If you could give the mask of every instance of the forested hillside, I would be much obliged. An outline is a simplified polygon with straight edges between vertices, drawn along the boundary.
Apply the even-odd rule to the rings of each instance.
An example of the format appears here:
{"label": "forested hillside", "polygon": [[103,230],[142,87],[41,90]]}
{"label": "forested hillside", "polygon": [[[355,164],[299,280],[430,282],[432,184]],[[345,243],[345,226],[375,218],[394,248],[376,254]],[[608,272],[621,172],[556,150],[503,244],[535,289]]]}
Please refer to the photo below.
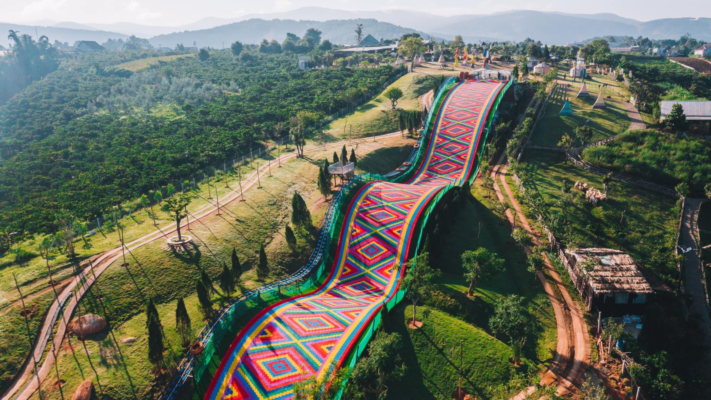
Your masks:
{"label": "forested hillside", "polygon": [[36,82],[0,107],[0,140],[3,159],[0,163],[0,226],[28,232],[53,232],[57,212],[66,211],[81,219],[94,218],[120,202],[155,189],[171,180],[186,179],[206,167],[267,140],[284,136],[295,130],[301,132],[316,120],[350,104],[363,93],[378,87],[399,71],[389,66],[363,69],[337,68],[302,71],[297,69],[295,55],[263,54],[249,50],[237,56],[226,50],[209,52],[209,57],[187,57],[132,73],[110,66],[120,64],[117,59],[107,60],[99,56],[82,58]]}

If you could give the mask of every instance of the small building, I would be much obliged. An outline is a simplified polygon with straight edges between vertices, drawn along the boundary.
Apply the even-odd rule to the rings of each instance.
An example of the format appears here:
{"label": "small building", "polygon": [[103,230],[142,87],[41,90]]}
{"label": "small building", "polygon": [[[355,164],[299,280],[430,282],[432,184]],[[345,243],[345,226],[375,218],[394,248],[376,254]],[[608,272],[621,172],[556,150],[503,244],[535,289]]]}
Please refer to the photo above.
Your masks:
{"label": "small building", "polygon": [[539,65],[539,60],[529,57],[528,59],[528,63],[527,65],[529,69],[532,69]]}
{"label": "small building", "polygon": [[638,52],[640,51],[640,47],[638,46],[631,46],[627,47],[611,47],[610,50],[613,53],[622,53],[622,54]]}
{"label": "small building", "polygon": [[75,46],[77,51],[82,53],[99,52],[104,51],[105,48],[94,41],[78,41]]}
{"label": "small building", "polygon": [[544,62],[533,67],[533,73],[536,73],[542,75],[546,75],[551,71],[552,67]]}
{"label": "small building", "polygon": [[358,44],[359,47],[372,47],[380,45],[380,41],[379,41],[372,36],[372,35],[368,34],[365,38],[361,40]]}
{"label": "small building", "polygon": [[694,55],[701,57],[707,57],[711,56],[711,43],[700,46],[699,48],[698,48],[694,50]]}
{"label": "small building", "polygon": [[312,67],[312,58],[309,56],[299,56],[298,59],[298,68],[302,70],[311,69]]}
{"label": "small building", "polygon": [[587,310],[598,311],[604,316],[643,315],[647,303],[655,293],[643,267],[627,254],[618,250],[599,248],[574,249],[566,249],[562,254],[562,258],[571,278],[586,306]]}
{"label": "small building", "polygon": [[664,121],[667,115],[671,113],[672,107],[676,104],[681,104],[685,116],[688,121],[711,121],[711,101],[686,101],[664,100],[660,102],[660,107],[661,115],[660,120]]}
{"label": "small building", "polygon": [[586,68],[582,65],[578,64],[571,68],[569,72],[570,77],[577,78],[585,78],[586,74]]}
{"label": "small building", "polygon": [[656,47],[656,48],[651,49],[651,54],[655,56],[663,57],[666,56],[667,52],[666,49],[660,47]]}

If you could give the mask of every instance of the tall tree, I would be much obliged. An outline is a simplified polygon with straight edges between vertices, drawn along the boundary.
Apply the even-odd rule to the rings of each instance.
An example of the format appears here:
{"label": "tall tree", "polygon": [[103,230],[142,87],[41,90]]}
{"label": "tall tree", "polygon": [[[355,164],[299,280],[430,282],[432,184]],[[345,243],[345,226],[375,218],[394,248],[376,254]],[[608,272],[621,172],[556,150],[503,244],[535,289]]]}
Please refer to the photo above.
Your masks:
{"label": "tall tree", "polygon": [[229,298],[235,291],[235,282],[234,277],[232,273],[225,263],[223,263],[223,270],[219,278],[219,284],[220,288],[225,295]]}
{"label": "tall tree", "polygon": [[285,238],[288,245],[290,249],[292,254],[295,255],[297,251],[297,240],[291,227],[287,224],[285,230]]}
{"label": "tall tree", "polygon": [[237,284],[238,283],[239,284],[241,280],[242,268],[242,267],[235,249],[233,246],[233,250],[231,255],[232,273],[234,278]]}
{"label": "tall tree", "polygon": [[263,282],[267,278],[269,274],[269,267],[267,257],[264,249],[264,245],[261,245],[259,251],[259,261],[258,265],[257,270],[258,279]]}
{"label": "tall tree", "polygon": [[348,161],[348,154],[345,145],[343,145],[341,152],[341,156],[340,158],[342,162],[343,165],[346,165]]}
{"label": "tall tree", "polygon": [[357,166],[357,158],[355,153],[354,148],[353,149],[352,147],[350,156],[349,161],[350,162],[354,163],[354,167]]}
{"label": "tall tree", "polygon": [[404,287],[407,291],[406,296],[411,300],[413,307],[413,327],[416,323],[416,308],[418,303],[430,294],[435,287],[432,281],[435,277],[439,276],[440,272],[431,268],[429,261],[429,254],[424,252],[419,255],[408,262],[406,270],[407,274],[403,282]]}
{"label": "tall tree", "polygon": [[672,110],[666,117],[664,121],[665,127],[672,132],[679,133],[684,132],[688,128],[688,124],[687,119],[681,104],[677,103],[672,106]]}
{"label": "tall tree", "polygon": [[500,258],[494,253],[489,252],[486,248],[481,247],[474,251],[469,250],[462,254],[462,264],[465,270],[464,276],[470,284],[467,295],[472,296],[476,285],[481,282],[491,277],[494,274],[504,271],[504,260]]}
{"label": "tall tree", "polygon": [[179,297],[177,302],[175,315],[176,323],[176,331],[179,333],[184,344],[189,342],[192,332],[191,325],[191,321],[184,302],[183,297]]}
{"label": "tall tree", "polygon": [[189,215],[186,208],[191,202],[191,196],[181,193],[178,197],[171,197],[164,201],[163,209],[173,214],[174,219],[176,223],[176,228],[178,235],[178,240],[182,240],[181,229],[180,225],[182,220]]}
{"label": "tall tree", "polygon": [[356,45],[358,45],[361,43],[363,36],[363,24],[358,23],[356,26],[355,32],[356,38]]}
{"label": "tall tree", "polygon": [[236,57],[239,56],[243,49],[243,44],[239,41],[237,41],[231,44],[231,50],[232,54]]}
{"label": "tall tree", "polygon": [[402,339],[398,333],[387,333],[383,331],[378,331],[368,348],[368,356],[361,358],[351,372],[344,394],[349,398],[377,399],[381,400],[386,398],[388,391],[388,386],[391,382],[399,380],[404,376],[406,369],[400,355],[402,351]]}
{"label": "tall tree", "polygon": [[530,317],[526,308],[523,303],[524,298],[517,295],[509,295],[504,300],[497,303],[494,314],[489,321],[490,328],[494,334],[505,334],[509,339],[509,343],[512,349],[514,361],[520,361],[522,350],[528,337],[533,330],[533,321]]}
{"label": "tall tree", "polygon": [[212,307],[212,302],[209,295],[208,290],[199,279],[196,283],[196,289],[201,311],[203,314],[205,319],[208,319],[212,317],[214,311]]}
{"label": "tall tree", "polygon": [[403,97],[403,93],[401,89],[395,86],[391,87],[383,94],[387,99],[391,101],[391,107],[394,111],[396,109],[398,100],[402,98]]}
{"label": "tall tree", "polygon": [[426,52],[427,48],[424,43],[420,37],[409,37],[404,40],[400,42],[400,46],[398,48],[398,54],[399,54],[411,60],[411,68],[414,61],[414,57],[419,54]]}
{"label": "tall tree", "polygon": [[160,369],[162,365],[164,357],[163,356],[164,345],[163,343],[162,328],[158,313],[152,299],[150,299],[146,307],[146,315],[147,319],[146,323],[148,334],[148,353],[149,359],[156,369]]}
{"label": "tall tree", "polygon": [[292,199],[292,218],[291,220],[293,225],[305,229],[309,229],[312,225],[311,216],[307,206],[305,202],[298,192],[294,192]]}

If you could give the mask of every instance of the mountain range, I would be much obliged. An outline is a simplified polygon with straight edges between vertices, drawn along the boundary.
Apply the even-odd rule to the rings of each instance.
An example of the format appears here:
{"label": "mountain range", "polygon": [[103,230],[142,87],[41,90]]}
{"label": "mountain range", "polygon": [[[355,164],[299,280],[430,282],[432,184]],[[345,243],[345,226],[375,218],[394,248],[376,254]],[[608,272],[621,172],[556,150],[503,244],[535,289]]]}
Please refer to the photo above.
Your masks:
{"label": "mountain range", "polygon": [[[316,7],[306,7],[286,12],[246,15],[236,18],[205,18],[190,24],[172,27],[143,25],[131,23],[100,24],[47,21],[38,21],[40,35],[47,34],[52,40],[74,41],[66,38],[84,35],[81,39],[101,42],[110,37],[118,38],[133,34],[150,39],[152,43],[197,43],[204,46],[220,47],[222,43],[240,40],[246,43],[257,43],[264,38],[281,40],[286,31],[302,35],[305,27],[324,27],[324,38],[339,44],[350,44],[354,41],[352,32],[357,22],[367,24],[365,32],[377,38],[383,37],[387,38],[396,37],[398,32],[423,32],[439,38],[451,39],[456,35],[462,35],[466,41],[488,40],[517,41],[530,37],[548,44],[563,44],[601,36],[641,36],[656,39],[676,39],[688,33],[696,39],[711,41],[711,18],[670,18],[643,22],[609,13],[595,14],[573,14],[520,10],[481,15],[472,14],[451,16],[443,16],[408,10],[351,11]],[[33,33],[35,26],[21,26],[20,31]],[[0,29],[14,29],[6,27],[21,25],[0,23]]]}

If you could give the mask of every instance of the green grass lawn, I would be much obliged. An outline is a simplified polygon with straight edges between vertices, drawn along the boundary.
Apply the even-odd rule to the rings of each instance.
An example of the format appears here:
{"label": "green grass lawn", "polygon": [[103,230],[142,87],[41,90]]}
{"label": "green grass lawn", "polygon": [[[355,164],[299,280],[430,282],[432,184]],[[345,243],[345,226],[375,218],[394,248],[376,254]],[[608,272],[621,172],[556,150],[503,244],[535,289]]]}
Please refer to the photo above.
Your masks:
{"label": "green grass lawn", "polygon": [[[324,127],[325,135],[332,140],[339,140],[350,137],[355,138],[394,132],[399,130],[399,111],[392,109],[391,102],[380,93],[376,98],[365,104],[356,108],[354,112],[338,119]],[[431,89],[432,74],[409,73],[405,75],[386,88],[383,93],[391,87],[396,87],[402,89],[403,97],[398,101],[397,109],[402,110],[420,110],[420,97]]]}
{"label": "green grass lawn", "polygon": [[[532,135],[533,145],[550,146],[556,146],[562,137],[566,133],[576,140],[575,145],[580,145],[574,134],[576,128],[586,124],[594,129],[592,141],[603,139],[626,131],[630,127],[630,122],[627,112],[621,102],[626,100],[626,89],[618,82],[610,80],[606,76],[594,75],[592,80],[586,80],[587,86],[590,96],[586,98],[577,98],[576,96],[582,86],[580,81],[573,82],[568,77],[566,81],[562,81],[565,71],[561,69],[558,74],[558,84],[566,84],[571,86],[566,90],[560,89],[555,96],[550,99],[545,113],[539,121]],[[604,97],[607,105],[606,109],[593,110],[592,107],[600,91],[600,84],[606,84],[611,85],[605,91]],[[560,116],[559,113],[563,106],[567,97],[570,101],[574,116]],[[607,99],[606,95],[612,95],[612,99]]]}
{"label": "green grass lawn", "polygon": [[[221,270],[221,262],[229,263],[229,254],[235,246],[246,271],[243,275],[240,293],[259,286],[254,268],[260,243],[265,243],[272,274],[269,280],[274,280],[301,267],[308,257],[315,238],[315,232],[299,236],[299,250],[296,256],[291,255],[283,237],[284,226],[290,218],[290,203],[293,192],[298,190],[310,207],[315,226],[319,225],[327,206],[315,185],[318,161],[330,155],[330,150],[309,155],[309,158],[291,160],[272,171],[274,176],[262,178],[262,189],[253,189],[245,193],[246,202],[235,202],[225,207],[222,216],[211,216],[202,223],[191,223],[191,230],[185,233],[195,238],[196,249],[183,253],[173,253],[167,249],[164,241],[159,240],[127,254],[128,269],[120,268],[121,260],[108,268],[80,304],[77,315],[89,312],[109,316],[112,329],[106,333],[95,335],[85,341],[89,354],[85,352],[82,344],[73,337],[69,340],[75,347],[75,358],[65,339],[60,354],[60,376],[66,383],[65,389],[73,392],[83,379],[93,378],[96,385],[96,370],[102,385],[102,392],[111,399],[151,398],[155,390],[155,382],[147,356],[147,335],[145,327],[145,302],[150,297],[156,302],[166,337],[166,364],[173,365],[183,356],[180,340],[174,328],[175,305],[178,297],[185,297],[195,335],[203,326],[194,289],[201,270],[206,271],[219,291],[216,279]],[[406,148],[413,141],[401,138],[360,143],[357,153],[365,161],[370,153],[390,146],[397,149]],[[46,396],[42,399],[61,399],[59,390],[50,386],[56,378],[53,371],[43,385]],[[409,152],[400,150],[388,154],[398,166],[406,158]],[[134,344],[118,344],[125,337],[137,337]],[[217,293],[212,296],[217,307],[225,300]],[[374,168],[386,166],[370,162]],[[95,296],[104,296],[100,303]]]}
{"label": "green grass lawn", "polygon": [[[563,193],[563,186],[570,187],[578,180],[603,191],[602,177],[588,172],[569,163],[562,162],[560,156],[547,152],[533,151],[527,153],[525,163],[534,167],[533,178],[534,188],[542,197],[549,213],[562,215],[563,222],[558,229],[554,229],[554,233],[572,247],[602,247],[622,250],[627,252],[644,266],[654,272],[672,287],[676,287],[678,276],[673,257],[674,243],[679,215],[679,209],[674,199],[614,180],[609,185],[609,199],[595,208],[584,199],[581,192],[573,188],[569,193]],[[569,199],[570,204],[564,207],[559,200],[565,198]]]}
{"label": "green grass lawn", "polygon": [[[555,318],[552,307],[537,279],[526,270],[525,253],[512,242],[510,228],[491,212],[493,202],[479,186],[475,185],[473,199],[457,215],[449,233],[446,237],[439,257],[432,260],[432,264],[444,272],[437,280],[438,291],[424,303],[432,311],[421,330],[415,331],[406,328],[405,318],[412,316],[412,309],[407,300],[393,311],[393,319],[397,324],[396,330],[403,335],[405,350],[402,354],[408,370],[403,382],[396,385],[389,395],[396,399],[416,399],[449,398],[457,384],[458,376],[452,362],[459,359],[451,354],[450,349],[463,341],[466,382],[463,387],[480,398],[490,396],[493,389],[507,383],[515,372],[523,374],[542,372],[552,361],[557,342]],[[508,360],[512,354],[508,345],[492,335],[488,323],[496,305],[503,297],[512,294],[522,295],[527,301],[528,309],[536,324],[535,335],[529,339],[524,350],[524,364],[516,369]],[[505,260],[505,271],[478,286],[473,300],[466,296],[468,285],[462,276],[461,255],[465,250],[474,250],[479,247],[485,247]]]}

